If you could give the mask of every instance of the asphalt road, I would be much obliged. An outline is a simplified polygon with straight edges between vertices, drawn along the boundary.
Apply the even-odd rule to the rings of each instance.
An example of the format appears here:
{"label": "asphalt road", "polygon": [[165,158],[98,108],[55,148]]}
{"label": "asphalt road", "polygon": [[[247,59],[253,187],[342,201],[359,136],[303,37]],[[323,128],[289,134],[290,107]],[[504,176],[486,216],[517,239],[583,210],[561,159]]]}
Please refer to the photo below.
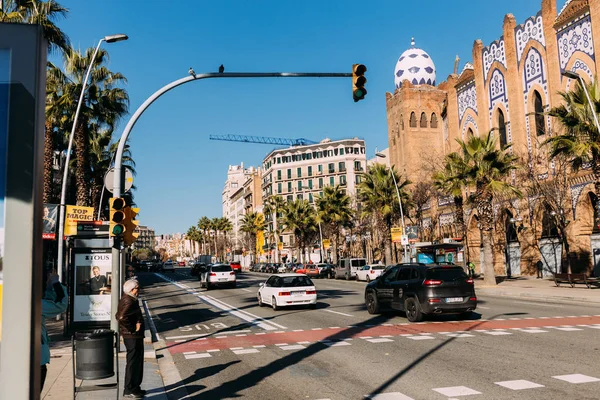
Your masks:
{"label": "asphalt road", "polygon": [[318,304],[315,310],[296,308],[274,311],[267,307],[258,307],[256,297],[257,285],[267,279],[267,274],[244,273],[239,277],[237,289],[200,289],[197,279],[189,275],[189,268],[178,268],[174,274],[141,274],[142,296],[150,310],[159,340],[174,362],[166,367],[174,370],[178,383],[167,387],[173,399],[182,397],[175,387],[184,385],[190,398],[215,399],[245,398],[252,399],[359,399],[370,398],[380,400],[439,399],[598,399],[600,395],[599,343],[600,313],[596,307],[563,303],[557,304],[488,297],[480,297],[479,307],[473,320],[463,321],[447,316],[436,316],[418,324],[411,324],[399,312],[376,316],[368,315],[363,300],[365,282],[317,280]]}

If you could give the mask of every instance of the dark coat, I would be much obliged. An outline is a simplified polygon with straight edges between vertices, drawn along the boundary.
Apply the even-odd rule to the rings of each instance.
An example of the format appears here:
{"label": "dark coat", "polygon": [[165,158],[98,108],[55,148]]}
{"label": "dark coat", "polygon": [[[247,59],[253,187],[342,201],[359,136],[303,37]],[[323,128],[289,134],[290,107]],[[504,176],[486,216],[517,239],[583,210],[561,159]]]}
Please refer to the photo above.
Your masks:
{"label": "dark coat", "polygon": [[[139,301],[135,298],[127,294],[124,294],[119,303],[116,316],[119,326],[120,335],[124,338],[144,338],[144,321],[141,309],[139,305]],[[136,333],[136,323],[142,323],[140,328]]]}

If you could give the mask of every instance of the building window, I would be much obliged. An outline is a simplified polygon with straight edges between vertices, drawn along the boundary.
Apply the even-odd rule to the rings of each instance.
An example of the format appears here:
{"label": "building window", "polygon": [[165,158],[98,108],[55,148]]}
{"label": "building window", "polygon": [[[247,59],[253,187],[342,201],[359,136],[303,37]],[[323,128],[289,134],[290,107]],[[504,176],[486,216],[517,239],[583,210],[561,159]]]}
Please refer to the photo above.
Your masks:
{"label": "building window", "polygon": [[333,173],[335,172],[334,163],[329,163],[328,166],[328,171],[329,173]]}
{"label": "building window", "polygon": [[313,181],[314,180],[310,179],[308,181],[308,188],[312,190],[313,186]]}
{"label": "building window", "polygon": [[292,182],[288,182],[288,190],[286,191],[291,192],[292,190]]}
{"label": "building window", "polygon": [[323,171],[323,165],[319,164],[318,167],[318,173],[322,173]]}
{"label": "building window", "polygon": [[422,112],[420,120],[420,127],[423,128],[427,128],[427,117],[425,113],[423,112]]}
{"label": "building window", "polygon": [[303,194],[298,194],[297,197],[298,200],[303,200]]}
{"label": "building window", "polygon": [[309,202],[311,203],[315,202],[314,201],[312,193],[309,193]]}
{"label": "building window", "polygon": [[338,166],[339,168],[339,172],[345,172],[346,169],[345,162],[339,162]]}
{"label": "building window", "polygon": [[278,192],[279,194],[282,193],[282,184],[280,183],[278,183]]}
{"label": "building window", "polygon": [[319,178],[318,185],[319,189],[322,189],[323,187],[323,178]]}
{"label": "building window", "polygon": [[357,185],[360,184],[361,180],[361,175],[355,175],[355,182]]}
{"label": "building window", "polygon": [[472,129],[470,128],[468,128],[467,133],[467,137],[472,137],[474,134]]}
{"label": "building window", "polygon": [[301,191],[303,186],[302,181],[298,181],[297,184],[298,191]]}
{"label": "building window", "polygon": [[299,167],[297,169],[297,176],[298,178],[302,177],[302,169],[303,168]]}
{"label": "building window", "polygon": [[333,186],[335,185],[335,179],[332,175],[332,177],[330,177],[330,185]]}
{"label": "building window", "polygon": [[339,181],[340,179],[340,184],[341,186],[345,186],[346,184],[346,177],[347,176],[344,175],[340,176]]}
{"label": "building window", "polygon": [[360,161],[354,161],[354,170],[357,171],[362,171],[362,166]]}
{"label": "building window", "polygon": [[432,113],[431,116],[430,127],[433,128],[437,128],[437,117],[435,113]]}
{"label": "building window", "polygon": [[542,100],[540,93],[538,91],[534,91],[534,98],[535,120],[535,124],[537,136],[545,135],[546,131],[544,119],[544,114]]}
{"label": "building window", "polygon": [[593,210],[593,217],[592,230],[595,234],[600,232],[600,226],[595,223],[598,219],[598,214],[597,205],[598,199],[596,195],[592,192],[588,192],[588,196]]}
{"label": "building window", "polygon": [[287,179],[291,179],[292,177],[292,173],[291,169],[287,169]]}
{"label": "building window", "polygon": [[507,243],[513,242],[517,242],[518,240],[517,230],[514,217],[511,212],[507,210],[506,213],[505,223],[505,227],[506,239]]}
{"label": "building window", "polygon": [[556,224],[555,217],[552,213],[550,209],[546,206],[542,219],[542,233],[541,237],[555,237],[559,236],[558,228]]}
{"label": "building window", "polygon": [[293,200],[293,195],[289,195],[286,197],[287,201],[288,202],[292,202]]}
{"label": "building window", "polygon": [[411,126],[409,127],[417,127],[417,123],[416,116],[414,112],[411,112],[409,125]]}
{"label": "building window", "polygon": [[340,148],[339,153],[340,155],[344,155],[344,148]]}
{"label": "building window", "polygon": [[277,157],[277,164],[280,164],[281,162],[281,157]]}
{"label": "building window", "polygon": [[277,173],[277,180],[281,180],[282,179],[282,175],[281,170],[278,170]]}
{"label": "building window", "polygon": [[312,176],[312,166],[308,166],[308,169],[307,174],[309,177]]}
{"label": "building window", "polygon": [[504,114],[502,110],[498,109],[498,126],[499,136],[500,146],[502,147],[506,146],[507,142],[506,133],[506,127]]}

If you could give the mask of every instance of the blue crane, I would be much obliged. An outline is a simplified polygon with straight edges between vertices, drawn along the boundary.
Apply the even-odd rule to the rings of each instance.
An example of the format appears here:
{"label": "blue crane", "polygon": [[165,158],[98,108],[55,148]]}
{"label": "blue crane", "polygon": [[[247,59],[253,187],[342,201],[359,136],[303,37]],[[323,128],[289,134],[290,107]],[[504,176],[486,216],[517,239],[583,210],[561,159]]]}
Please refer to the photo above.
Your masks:
{"label": "blue crane", "polygon": [[255,143],[263,144],[282,145],[301,146],[303,145],[316,144],[317,142],[308,139],[302,138],[293,139],[287,138],[263,137],[261,136],[256,136],[238,135],[229,134],[227,135],[209,135],[209,140],[234,141],[238,142]]}

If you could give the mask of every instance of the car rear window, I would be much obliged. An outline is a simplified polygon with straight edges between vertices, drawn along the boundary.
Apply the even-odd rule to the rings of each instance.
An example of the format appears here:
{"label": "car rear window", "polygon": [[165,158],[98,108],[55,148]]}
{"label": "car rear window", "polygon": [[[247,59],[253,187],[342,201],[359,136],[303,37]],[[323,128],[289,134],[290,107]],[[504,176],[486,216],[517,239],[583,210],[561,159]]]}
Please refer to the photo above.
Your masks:
{"label": "car rear window", "polygon": [[429,279],[439,280],[446,281],[451,281],[460,278],[467,278],[466,273],[459,267],[455,267],[453,268],[434,268],[427,270],[426,274],[426,278]]}
{"label": "car rear window", "polygon": [[296,277],[282,277],[282,287],[297,287],[310,286],[314,286],[313,282],[308,277],[302,276],[298,276]]}
{"label": "car rear window", "polygon": [[375,270],[382,270],[386,269],[386,266],[382,265],[378,266],[380,265],[376,266],[372,266],[372,269]]}
{"label": "car rear window", "polygon": [[232,271],[232,268],[228,265],[214,265],[216,266],[212,266],[212,272],[227,272]]}
{"label": "car rear window", "polygon": [[366,260],[362,259],[363,260],[358,259],[360,260],[351,260],[351,266],[354,267],[362,267],[366,265]]}

